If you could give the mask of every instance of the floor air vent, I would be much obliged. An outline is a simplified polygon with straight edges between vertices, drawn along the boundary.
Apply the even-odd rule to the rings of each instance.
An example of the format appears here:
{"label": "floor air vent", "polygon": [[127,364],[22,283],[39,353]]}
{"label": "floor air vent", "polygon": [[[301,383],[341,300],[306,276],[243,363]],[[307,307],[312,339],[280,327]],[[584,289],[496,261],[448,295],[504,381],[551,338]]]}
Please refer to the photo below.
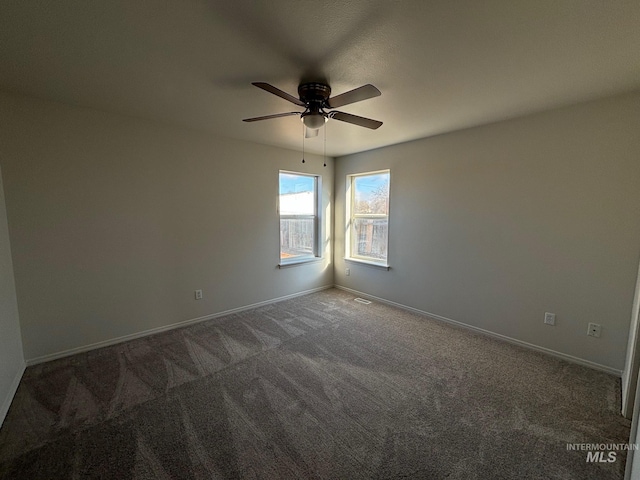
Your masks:
{"label": "floor air vent", "polygon": [[372,303],[371,301],[361,298],[355,298],[354,300],[357,302],[364,304],[368,304],[367,305]]}

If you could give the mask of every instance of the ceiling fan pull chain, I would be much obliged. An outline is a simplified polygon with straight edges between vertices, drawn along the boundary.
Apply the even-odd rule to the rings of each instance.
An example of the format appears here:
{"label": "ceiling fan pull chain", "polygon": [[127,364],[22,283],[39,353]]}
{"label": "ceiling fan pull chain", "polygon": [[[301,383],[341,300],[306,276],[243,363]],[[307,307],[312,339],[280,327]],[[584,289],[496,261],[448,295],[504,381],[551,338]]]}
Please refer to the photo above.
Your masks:
{"label": "ceiling fan pull chain", "polygon": [[327,130],[327,126],[325,125],[323,129],[324,131],[324,153],[323,151],[324,157],[324,165],[322,166],[326,167],[326,142]]}
{"label": "ceiling fan pull chain", "polygon": [[305,127],[303,123],[302,126],[302,163],[305,163],[304,153],[305,143]]}

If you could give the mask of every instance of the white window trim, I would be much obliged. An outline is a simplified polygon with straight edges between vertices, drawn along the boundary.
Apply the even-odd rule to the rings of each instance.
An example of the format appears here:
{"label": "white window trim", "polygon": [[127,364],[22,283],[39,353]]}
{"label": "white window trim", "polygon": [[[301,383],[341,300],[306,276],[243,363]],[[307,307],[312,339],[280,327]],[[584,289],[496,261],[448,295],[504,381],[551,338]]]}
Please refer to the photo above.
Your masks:
{"label": "white window trim", "polygon": [[[369,257],[364,257],[352,254],[354,249],[353,244],[351,220],[352,216],[351,211],[354,200],[355,193],[352,188],[354,178],[357,177],[373,175],[385,173],[390,175],[390,169],[384,169],[375,171],[349,174],[346,177],[347,203],[346,201],[345,216],[346,225],[345,232],[345,261],[352,262],[374,267],[378,267],[390,271],[388,243],[389,245],[389,238],[387,238],[387,256],[386,260],[377,261]],[[390,233],[390,213],[385,214],[354,214],[353,217],[364,218],[386,218]],[[390,199],[388,199],[389,203],[388,211],[390,212]]]}
{"label": "white window trim", "polygon": [[277,265],[279,269],[300,266],[307,264],[318,263],[322,262],[322,257],[304,257],[304,258],[296,261],[292,261],[288,262],[283,261]]}
{"label": "white window trim", "polygon": [[389,271],[391,267],[388,263],[374,262],[367,259],[363,259],[358,257],[345,257],[343,261],[364,265],[370,267],[378,268]]}
{"label": "white window trim", "polygon": [[[317,174],[283,170],[278,170],[278,197],[277,205],[278,231],[280,231],[280,222],[282,218],[296,219],[309,218],[314,220],[314,246],[312,254],[302,257],[296,257],[289,259],[281,259],[281,247],[280,240],[278,240],[278,255],[279,261],[277,265],[279,269],[290,267],[319,262],[322,258],[321,240],[322,236],[322,222],[320,217],[322,209],[322,179],[321,175]],[[287,174],[310,177],[314,179],[315,196],[314,207],[314,215],[280,215],[280,205],[279,180],[281,174]]]}

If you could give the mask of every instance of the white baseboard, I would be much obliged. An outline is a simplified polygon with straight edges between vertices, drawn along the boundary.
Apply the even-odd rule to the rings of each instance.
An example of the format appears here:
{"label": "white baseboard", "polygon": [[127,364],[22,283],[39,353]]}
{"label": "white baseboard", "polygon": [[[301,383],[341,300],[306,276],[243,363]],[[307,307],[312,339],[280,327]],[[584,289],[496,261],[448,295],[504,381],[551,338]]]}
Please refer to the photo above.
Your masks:
{"label": "white baseboard", "polygon": [[471,325],[465,323],[408,306],[339,285],[334,285],[335,288],[349,292],[361,297],[370,299],[393,306],[451,324],[455,325],[520,346],[547,354],[574,363],[621,377],[623,371],[614,368],[560,352],[516,339]]}
{"label": "white baseboard", "polygon": [[0,426],[2,426],[18,388],[26,367],[26,364],[23,362],[20,369],[16,374],[10,386],[9,391],[7,395],[3,401],[2,405],[0,409]]}
{"label": "white baseboard", "polygon": [[30,366],[50,361],[80,353],[112,345],[178,328],[247,310],[271,304],[293,298],[306,295],[328,289],[333,288],[333,284],[324,286],[256,303],[224,311],[186,320],[163,326],[95,343],[62,351],[26,360],[26,365]]}
{"label": "white baseboard", "polygon": [[[26,366],[29,366],[108,346],[170,330],[235,313],[324,290],[334,287],[338,289],[352,293],[360,297],[366,298],[390,305],[451,324],[455,325],[537,351],[581,365],[621,377],[623,371],[614,368],[533,344],[435,314],[339,285],[328,285],[252,304],[175,323],[79,347],[26,360]],[[23,372],[24,368],[15,382],[14,389],[8,401],[3,404],[3,408],[0,412],[0,418],[4,418],[8,409]]]}

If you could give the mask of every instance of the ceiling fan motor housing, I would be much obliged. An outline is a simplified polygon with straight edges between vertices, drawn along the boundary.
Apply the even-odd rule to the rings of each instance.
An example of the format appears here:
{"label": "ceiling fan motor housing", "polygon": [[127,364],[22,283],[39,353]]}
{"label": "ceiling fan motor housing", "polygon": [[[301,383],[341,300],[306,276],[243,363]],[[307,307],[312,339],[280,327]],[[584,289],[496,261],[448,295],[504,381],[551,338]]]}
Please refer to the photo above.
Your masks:
{"label": "ceiling fan motor housing", "polygon": [[310,106],[314,104],[318,105],[318,108],[322,108],[327,100],[329,99],[331,92],[331,88],[327,85],[319,83],[306,83],[299,85],[298,90],[299,97],[301,101]]}

